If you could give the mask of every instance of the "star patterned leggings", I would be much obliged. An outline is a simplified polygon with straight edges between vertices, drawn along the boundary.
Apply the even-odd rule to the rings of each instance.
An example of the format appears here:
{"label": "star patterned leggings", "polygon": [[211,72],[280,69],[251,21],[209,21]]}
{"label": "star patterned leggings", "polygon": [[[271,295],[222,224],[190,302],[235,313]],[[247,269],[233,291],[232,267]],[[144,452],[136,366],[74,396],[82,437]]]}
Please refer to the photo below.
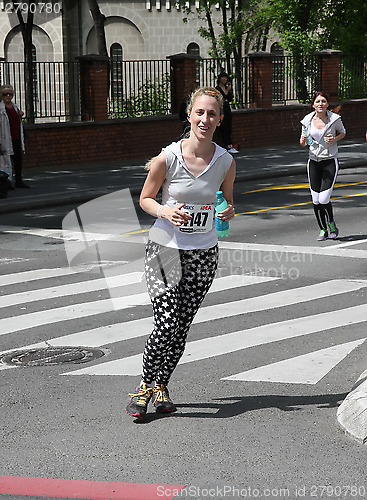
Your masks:
{"label": "star patterned leggings", "polygon": [[149,241],[146,248],[145,271],[148,290],[153,307],[154,323],[154,328],[146,343],[143,355],[143,361],[142,380],[147,383],[167,384],[172,374],[184,352],[187,335],[193,320],[212,283],[216,273],[218,262],[218,245],[209,249],[185,250],[170,249]]}

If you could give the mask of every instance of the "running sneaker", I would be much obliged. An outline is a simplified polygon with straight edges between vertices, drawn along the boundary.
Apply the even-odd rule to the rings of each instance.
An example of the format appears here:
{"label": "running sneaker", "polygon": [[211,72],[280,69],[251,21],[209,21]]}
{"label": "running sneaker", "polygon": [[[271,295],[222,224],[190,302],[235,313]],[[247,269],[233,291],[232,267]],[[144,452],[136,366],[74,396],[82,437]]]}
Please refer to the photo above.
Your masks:
{"label": "running sneaker", "polygon": [[147,407],[153,393],[153,388],[147,386],[144,382],[136,388],[137,393],[129,393],[131,400],[126,408],[126,412],[130,415],[142,420],[145,416],[147,411]]}
{"label": "running sneaker", "polygon": [[323,241],[327,239],[328,238],[328,234],[327,230],[321,230],[318,237],[317,236],[317,241]]}
{"label": "running sneaker", "polygon": [[230,152],[228,153],[234,154],[239,153],[239,151],[233,147],[232,147],[226,151]]}
{"label": "running sneaker", "polygon": [[329,237],[332,239],[334,239],[338,237],[339,231],[335,224],[335,222],[334,221],[329,223],[330,235]]}
{"label": "running sneaker", "polygon": [[158,413],[168,413],[175,412],[177,409],[172,401],[169,396],[169,392],[167,386],[162,384],[154,387],[153,392],[153,396],[152,403]]}

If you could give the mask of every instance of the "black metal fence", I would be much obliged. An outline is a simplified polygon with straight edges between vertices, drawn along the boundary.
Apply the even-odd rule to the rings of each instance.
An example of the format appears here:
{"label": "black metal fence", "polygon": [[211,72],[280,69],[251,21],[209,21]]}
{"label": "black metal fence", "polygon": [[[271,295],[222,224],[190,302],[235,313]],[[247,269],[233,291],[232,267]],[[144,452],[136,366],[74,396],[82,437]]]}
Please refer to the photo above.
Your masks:
{"label": "black metal fence", "polygon": [[[80,84],[79,79],[80,71],[78,62],[33,62],[33,101],[35,122],[56,121],[75,120],[79,120],[81,115],[80,104]],[[6,62],[2,61],[0,64],[0,81],[12,85],[15,90],[15,95],[14,100],[23,111],[26,111],[26,99],[25,62]]]}
{"label": "black metal fence", "polygon": [[249,104],[249,58],[246,56],[241,59],[237,64],[234,58],[202,58],[197,60],[197,80],[201,86],[217,86],[217,79],[219,74],[224,70],[230,77],[234,98],[231,104],[232,108],[237,109],[247,108]]}
{"label": "black metal fence", "polygon": [[340,55],[339,74],[339,99],[350,99],[365,98],[367,94],[367,55],[342,54]]}
{"label": "black metal fence", "polygon": [[[171,113],[170,60],[121,61],[111,60],[110,65],[110,91],[108,107],[108,114],[111,119],[118,118],[154,115]],[[80,70],[78,62],[34,62],[33,67],[33,80],[34,112],[35,122],[77,120],[81,118],[80,99]],[[318,74],[318,60],[316,56],[299,57],[274,55],[272,59],[273,105],[307,103],[316,89]],[[233,109],[247,108],[250,104],[249,71],[249,57],[245,56],[237,65],[233,58],[227,59],[200,58],[197,62],[196,78],[201,86],[216,86],[218,74],[224,70],[231,75],[234,94]],[[339,99],[367,98],[367,56],[341,54],[339,73]],[[13,84],[15,91],[15,100],[21,109],[26,110],[25,67],[23,62],[8,62],[0,61],[0,82]]]}
{"label": "black metal fence", "polygon": [[109,118],[119,118],[165,114],[169,114],[171,110],[170,67],[170,60],[117,61],[113,59],[110,63],[110,81],[109,114]]}
{"label": "black metal fence", "polygon": [[317,56],[305,56],[301,57],[289,56],[284,56],[275,55],[272,59],[272,73],[273,77],[272,94],[273,104],[284,104],[282,105],[301,103],[307,102],[315,91],[317,83]]}

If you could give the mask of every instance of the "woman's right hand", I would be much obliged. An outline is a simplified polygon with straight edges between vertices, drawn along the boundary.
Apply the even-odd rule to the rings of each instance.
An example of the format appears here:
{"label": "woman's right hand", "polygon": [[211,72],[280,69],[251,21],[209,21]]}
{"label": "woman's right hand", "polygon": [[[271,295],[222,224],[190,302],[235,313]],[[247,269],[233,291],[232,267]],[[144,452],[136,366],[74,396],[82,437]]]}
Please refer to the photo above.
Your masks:
{"label": "woman's right hand", "polygon": [[185,203],[181,203],[172,208],[165,206],[163,208],[161,212],[161,217],[162,217],[170,221],[173,225],[178,226],[180,226],[187,221],[191,219],[191,215],[181,210],[185,205]]}
{"label": "woman's right hand", "polygon": [[300,144],[302,147],[306,146],[307,142],[307,138],[306,136],[302,134],[300,140]]}

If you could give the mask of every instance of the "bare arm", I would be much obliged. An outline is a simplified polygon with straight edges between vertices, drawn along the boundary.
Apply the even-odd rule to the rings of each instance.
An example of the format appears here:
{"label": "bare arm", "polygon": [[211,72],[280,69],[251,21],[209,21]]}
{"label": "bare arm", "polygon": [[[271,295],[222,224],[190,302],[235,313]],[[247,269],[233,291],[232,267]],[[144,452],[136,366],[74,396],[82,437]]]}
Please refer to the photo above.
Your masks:
{"label": "bare arm", "polygon": [[227,202],[228,206],[225,210],[219,213],[220,216],[223,220],[228,221],[234,218],[235,214],[235,211],[233,207],[233,186],[235,178],[236,169],[236,165],[234,160],[233,160],[229,170],[221,186],[221,190],[223,191],[223,195]]}
{"label": "bare arm", "polygon": [[179,226],[191,217],[188,214],[180,210],[185,204],[179,204],[172,208],[160,205],[155,199],[166,177],[166,162],[165,153],[161,152],[154,160],[151,165],[148,175],[141,192],[140,199],[140,205],[143,210],[154,217],[166,218],[173,224]]}

